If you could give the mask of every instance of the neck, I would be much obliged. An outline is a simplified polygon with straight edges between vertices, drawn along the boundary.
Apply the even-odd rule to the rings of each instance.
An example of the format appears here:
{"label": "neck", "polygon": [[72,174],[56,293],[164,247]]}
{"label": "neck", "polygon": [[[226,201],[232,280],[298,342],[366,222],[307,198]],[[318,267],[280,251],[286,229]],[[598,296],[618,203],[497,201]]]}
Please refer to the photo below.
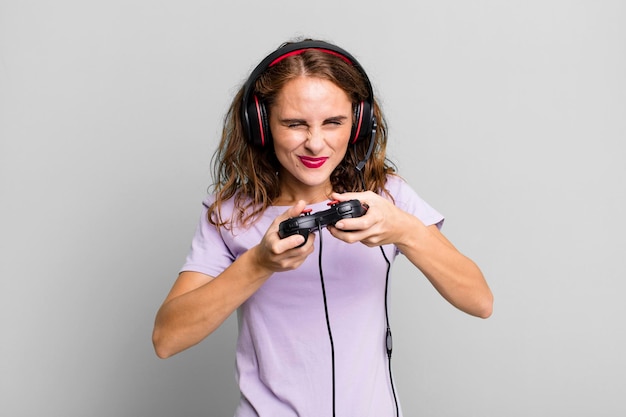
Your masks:
{"label": "neck", "polygon": [[296,185],[284,181],[281,185],[281,189],[280,194],[274,203],[276,205],[287,206],[296,204],[299,200],[303,200],[308,204],[318,203],[329,199],[332,192],[332,187],[329,180],[328,183],[314,186],[306,186],[300,183]]}

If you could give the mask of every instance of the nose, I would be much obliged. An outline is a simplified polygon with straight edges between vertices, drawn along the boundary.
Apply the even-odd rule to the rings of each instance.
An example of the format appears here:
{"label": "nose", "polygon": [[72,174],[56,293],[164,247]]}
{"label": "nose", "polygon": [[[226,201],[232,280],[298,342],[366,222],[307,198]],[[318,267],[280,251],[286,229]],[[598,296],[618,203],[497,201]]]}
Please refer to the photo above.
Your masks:
{"label": "nose", "polygon": [[307,138],[304,145],[306,149],[310,151],[314,155],[319,154],[323,149],[325,145],[325,139],[323,130],[320,128],[310,127],[307,133]]}

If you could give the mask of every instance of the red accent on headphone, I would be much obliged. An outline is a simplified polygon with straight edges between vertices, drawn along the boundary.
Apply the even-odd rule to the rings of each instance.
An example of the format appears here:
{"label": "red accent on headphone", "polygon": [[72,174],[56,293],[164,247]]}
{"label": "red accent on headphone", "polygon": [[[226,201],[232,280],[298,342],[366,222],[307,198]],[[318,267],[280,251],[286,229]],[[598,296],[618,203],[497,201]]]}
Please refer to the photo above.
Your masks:
{"label": "red accent on headphone", "polygon": [[268,67],[272,67],[284,59],[288,57],[301,54],[309,50],[316,49],[323,52],[336,56],[340,58],[350,65],[354,64],[347,58],[341,54],[327,49],[317,48],[305,48],[303,49],[295,50],[288,53],[279,57],[272,61]]}
{"label": "red accent on headphone", "polygon": [[263,126],[263,122],[261,113],[259,105],[259,101],[256,95],[254,95],[254,98],[255,102],[258,121],[260,127],[261,142],[261,146],[265,146],[265,138]]}
{"label": "red accent on headphone", "polygon": [[359,135],[362,124],[363,112],[363,102],[361,102],[360,106],[361,110],[359,113],[359,119],[357,122],[357,129],[351,143],[355,143]]}

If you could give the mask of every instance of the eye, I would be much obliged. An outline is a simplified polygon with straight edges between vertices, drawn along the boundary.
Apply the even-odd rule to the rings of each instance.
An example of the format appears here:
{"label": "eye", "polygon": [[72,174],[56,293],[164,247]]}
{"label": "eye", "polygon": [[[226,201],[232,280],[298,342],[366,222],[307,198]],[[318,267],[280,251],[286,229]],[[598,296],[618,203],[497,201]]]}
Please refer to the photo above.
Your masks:
{"label": "eye", "polygon": [[346,118],[342,117],[334,117],[326,120],[325,119],[325,123],[326,125],[339,126],[343,125],[346,120]]}
{"label": "eye", "polygon": [[296,129],[307,128],[308,126],[305,120],[297,119],[284,119],[280,121],[282,125],[289,129]]}

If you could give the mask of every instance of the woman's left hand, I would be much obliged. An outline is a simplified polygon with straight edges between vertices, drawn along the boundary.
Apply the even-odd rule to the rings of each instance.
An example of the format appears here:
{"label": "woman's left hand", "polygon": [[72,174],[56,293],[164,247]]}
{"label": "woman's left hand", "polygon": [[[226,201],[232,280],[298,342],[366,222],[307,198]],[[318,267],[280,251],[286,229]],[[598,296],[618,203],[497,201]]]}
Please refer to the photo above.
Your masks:
{"label": "woman's left hand", "polygon": [[328,226],[329,232],[335,237],[349,243],[360,242],[371,247],[393,243],[429,280],[444,298],[461,310],[469,314],[485,318],[491,316],[493,304],[493,296],[480,270],[474,262],[461,253],[441,234],[436,225],[425,226],[417,217],[413,216],[397,207],[390,201],[372,192],[368,191],[359,193],[332,194],[331,198],[341,201],[356,199],[369,206],[367,213],[361,217],[342,219],[333,226]]}
{"label": "woman's left hand", "polygon": [[368,207],[367,213],[361,217],[341,219],[333,226],[328,227],[329,232],[335,237],[349,243],[360,242],[370,247],[383,245],[391,243],[397,243],[402,240],[403,232],[407,230],[401,226],[409,220],[408,214],[398,208],[390,201],[371,191],[354,193],[333,193],[330,198],[340,201],[345,201],[356,199]]}

